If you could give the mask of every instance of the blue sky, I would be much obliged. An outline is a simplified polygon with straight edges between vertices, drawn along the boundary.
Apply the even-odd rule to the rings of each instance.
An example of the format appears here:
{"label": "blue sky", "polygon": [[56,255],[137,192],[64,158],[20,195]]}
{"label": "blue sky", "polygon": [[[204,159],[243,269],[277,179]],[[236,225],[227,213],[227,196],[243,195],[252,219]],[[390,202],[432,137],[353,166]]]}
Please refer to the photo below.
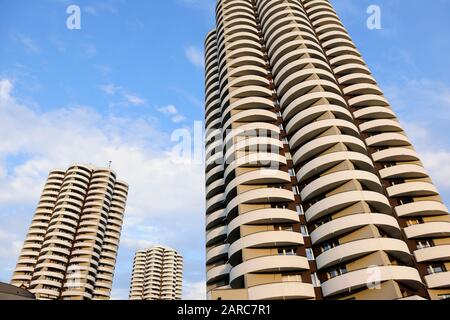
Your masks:
{"label": "blue sky", "polygon": [[[0,173],[0,281],[9,281],[48,170],[57,167],[64,168],[74,162],[92,163],[104,167],[110,159],[120,178],[129,182],[131,186],[114,283],[113,298],[127,298],[134,249],[160,243],[178,248],[185,257],[185,298],[204,298],[204,215],[203,166],[197,161],[174,162],[172,132],[180,128],[193,132],[194,122],[203,120],[203,37],[213,26],[214,0],[166,0],[162,1],[126,0],[39,0],[0,0]],[[450,136],[447,129],[450,117],[450,78],[449,67],[450,37],[449,2],[445,0],[430,0],[425,11],[421,0],[334,0],[337,11],[399,116],[446,201],[450,205]],[[380,5],[382,15],[382,30],[370,30],[366,27],[367,7],[372,4]],[[67,30],[66,25],[66,9],[71,3],[81,7],[81,30]]]}

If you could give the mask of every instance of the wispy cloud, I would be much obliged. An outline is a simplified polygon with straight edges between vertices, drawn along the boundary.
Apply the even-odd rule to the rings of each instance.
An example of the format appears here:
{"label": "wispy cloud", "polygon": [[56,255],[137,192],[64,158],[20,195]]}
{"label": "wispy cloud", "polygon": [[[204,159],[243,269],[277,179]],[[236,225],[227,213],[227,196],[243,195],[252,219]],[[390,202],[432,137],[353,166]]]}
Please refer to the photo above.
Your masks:
{"label": "wispy cloud", "polygon": [[93,16],[97,16],[98,15],[97,11],[95,7],[91,5],[88,5],[83,7],[84,12],[85,12]]}
{"label": "wispy cloud", "polygon": [[120,90],[120,87],[118,87],[114,84],[108,84],[100,87],[103,92],[108,95],[115,95],[118,90]]}
{"label": "wispy cloud", "polygon": [[146,104],[146,100],[136,95],[128,93],[126,93],[123,95],[126,101],[130,104],[136,106],[141,106]]}
{"label": "wispy cloud", "polygon": [[83,50],[87,58],[92,58],[96,56],[97,54],[97,47],[93,44],[86,44],[83,46]]}
{"label": "wispy cloud", "polygon": [[30,37],[20,33],[14,35],[14,38],[23,46],[27,53],[34,54],[40,53],[41,49],[40,48],[35,41],[35,40]]}
{"label": "wispy cloud", "polygon": [[186,47],[185,54],[187,58],[193,65],[197,67],[202,68],[204,67],[204,56],[202,51],[196,47],[195,46],[191,46],[187,48]]}
{"label": "wispy cloud", "polygon": [[156,109],[163,114],[171,117],[172,122],[177,123],[183,122],[186,118],[180,114],[176,107],[173,105],[169,105]]}
{"label": "wispy cloud", "polygon": [[210,25],[213,21],[215,16],[214,12],[215,10],[215,6],[216,0],[178,0],[179,3],[183,5],[199,11],[203,16],[204,20]]}
{"label": "wispy cloud", "polygon": [[100,89],[108,96],[114,97],[115,96],[119,96],[120,102],[114,102],[113,105],[123,105],[142,106],[147,104],[147,101],[142,97],[134,93],[131,93],[129,90],[111,83],[106,85],[100,86]]}

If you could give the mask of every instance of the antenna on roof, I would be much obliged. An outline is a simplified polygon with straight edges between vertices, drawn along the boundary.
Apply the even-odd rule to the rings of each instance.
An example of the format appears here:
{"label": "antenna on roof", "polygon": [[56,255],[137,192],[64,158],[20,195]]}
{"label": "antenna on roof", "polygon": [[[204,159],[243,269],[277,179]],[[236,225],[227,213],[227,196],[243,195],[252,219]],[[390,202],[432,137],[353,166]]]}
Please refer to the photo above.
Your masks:
{"label": "antenna on roof", "polygon": [[108,165],[109,169],[111,169],[112,161],[110,160]]}

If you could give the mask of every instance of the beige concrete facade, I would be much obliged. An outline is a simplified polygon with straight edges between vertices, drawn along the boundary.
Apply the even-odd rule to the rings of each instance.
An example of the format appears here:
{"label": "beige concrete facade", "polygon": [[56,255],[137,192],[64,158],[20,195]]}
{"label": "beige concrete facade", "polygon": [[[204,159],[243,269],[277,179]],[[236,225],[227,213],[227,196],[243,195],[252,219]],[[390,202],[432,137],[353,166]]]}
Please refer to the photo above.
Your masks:
{"label": "beige concrete facade", "polygon": [[134,260],[129,299],[132,300],[178,300],[182,299],[183,274],[183,258],[176,250],[161,246],[157,246],[146,250],[141,250],[137,251]]}
{"label": "beige concrete facade", "polygon": [[442,299],[449,296],[449,213],[391,107],[328,0],[218,0],[216,10],[216,28],[208,34],[205,41],[206,197],[206,254],[208,299]]}
{"label": "beige concrete facade", "polygon": [[70,300],[110,299],[112,283],[128,191],[128,185],[124,182],[117,180],[115,172],[108,168],[99,168],[89,165],[75,164],[67,170],[55,170],[50,172],[17,263],[11,282],[15,286],[28,288],[38,299],[47,300],[63,299]]}

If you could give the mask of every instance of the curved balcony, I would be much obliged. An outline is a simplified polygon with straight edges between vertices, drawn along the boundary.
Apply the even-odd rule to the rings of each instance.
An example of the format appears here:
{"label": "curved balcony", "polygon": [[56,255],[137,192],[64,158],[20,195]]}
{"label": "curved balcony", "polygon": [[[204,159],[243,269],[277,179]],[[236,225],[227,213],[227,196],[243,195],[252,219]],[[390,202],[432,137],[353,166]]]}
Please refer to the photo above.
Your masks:
{"label": "curved balcony", "polygon": [[328,92],[315,92],[313,93],[309,93],[296,99],[291,103],[287,106],[283,106],[284,110],[283,111],[283,120],[288,121],[295,115],[305,109],[309,107],[316,102],[322,99],[326,99],[331,104],[340,105],[338,106],[346,107],[346,102],[341,96],[334,93]]}
{"label": "curved balcony", "polygon": [[272,256],[266,256],[254,258],[243,262],[231,269],[230,274],[230,283],[233,287],[233,282],[241,277],[246,274],[253,273],[280,273],[288,271],[296,271],[309,270],[309,265],[308,261],[306,257],[296,256],[295,255],[289,256],[276,255]]}
{"label": "curved balcony", "polygon": [[255,189],[239,194],[228,203],[227,208],[228,213],[240,204],[259,204],[268,203],[285,202],[294,201],[294,195],[292,191],[284,189],[266,187],[266,188]]}
{"label": "curved balcony", "polygon": [[331,135],[317,138],[311,141],[304,145],[295,152],[293,156],[293,163],[301,163],[327,150],[336,144],[341,143],[345,145],[352,151],[363,153],[367,152],[364,142],[359,138],[347,135]]}
{"label": "curved balcony", "polygon": [[322,290],[324,297],[328,297],[334,295],[366,287],[368,286],[368,279],[375,274],[377,275],[377,280],[381,282],[392,280],[400,282],[414,288],[419,288],[422,284],[420,276],[417,270],[411,267],[399,266],[381,266],[376,268],[368,268],[350,272],[336,277],[322,283]]}
{"label": "curved balcony", "polygon": [[256,152],[258,153],[253,153],[242,156],[236,159],[230,164],[228,166],[224,174],[225,178],[234,170],[239,167],[245,167],[264,166],[277,167],[281,165],[286,165],[287,161],[285,157],[278,154],[271,153],[265,152]]}
{"label": "curved balcony", "polygon": [[401,240],[388,238],[374,238],[372,239],[366,239],[349,242],[338,246],[324,252],[316,257],[317,268],[320,270],[327,268],[340,263],[344,263],[362,256],[364,256],[377,251],[384,251],[388,253],[403,262],[409,262],[411,258],[410,252],[405,242]]}
{"label": "curved balcony", "polygon": [[383,150],[379,151],[372,154],[372,157],[375,162],[397,162],[412,161],[416,161],[420,160],[418,154],[414,150],[406,148],[390,148]]}
{"label": "curved balcony", "polygon": [[404,232],[408,239],[426,238],[443,237],[450,237],[450,222],[428,222],[426,223],[413,225],[408,227],[404,228]]}
{"label": "curved balcony", "polygon": [[416,258],[417,262],[422,263],[420,262],[439,261],[446,261],[450,260],[450,245],[448,244],[446,245],[442,245],[426,248],[421,249],[414,251],[414,255]]}
{"label": "curved balcony", "polygon": [[206,276],[208,284],[216,281],[228,275],[231,270],[231,266],[228,264],[224,264],[226,265],[220,265],[212,268],[208,271]]}
{"label": "curved balcony", "polygon": [[239,227],[245,225],[257,224],[290,223],[299,223],[299,217],[297,212],[288,209],[274,208],[267,208],[265,209],[260,209],[248,212],[244,214],[239,215],[228,224],[228,234],[232,233],[235,230]]}
{"label": "curved balcony", "polygon": [[343,85],[343,86],[366,83],[375,84],[376,84],[376,82],[374,78],[369,74],[356,72],[357,73],[353,73],[343,76],[341,76],[338,80],[339,84]]}
{"label": "curved balcony", "polygon": [[226,214],[225,209],[221,209],[217,211],[210,214],[206,217],[206,229],[210,229],[211,228],[215,225],[219,224],[226,218]]}
{"label": "curved balcony", "polygon": [[[350,74],[357,74],[361,73],[369,75],[371,74],[370,70],[364,65],[363,65],[356,63],[349,63],[344,65],[336,67],[333,69],[335,74],[340,78],[340,77],[349,75]],[[326,53],[327,56],[330,56],[330,52],[333,50],[327,50]]]}
{"label": "curved balcony", "polygon": [[222,244],[207,251],[206,258],[206,263],[209,264],[214,260],[215,260],[219,259],[223,257],[227,257],[228,252],[229,244]]}
{"label": "curved balcony", "polygon": [[206,236],[206,245],[208,246],[217,241],[221,238],[225,239],[227,234],[227,227],[225,226],[220,226],[216,228],[209,231]]}
{"label": "curved balcony", "polygon": [[438,289],[449,288],[450,286],[450,271],[445,272],[437,273],[436,273],[428,275],[425,276],[425,280],[427,285],[429,289]]}
{"label": "curved balcony", "polygon": [[327,120],[322,120],[311,123],[303,127],[292,136],[289,142],[292,150],[315,137],[319,135],[328,129],[332,127],[336,127],[347,134],[356,136],[360,135],[358,129],[353,123],[346,120],[336,119],[331,119]]}
{"label": "curved balcony", "polygon": [[396,236],[400,236],[401,234],[400,228],[398,224],[397,219],[389,215],[376,213],[365,214],[355,214],[342,217],[331,221],[320,226],[310,234],[312,244],[318,244],[328,240],[348,233],[368,225],[374,225],[391,235]]}
{"label": "curved balcony", "polygon": [[448,214],[448,209],[443,203],[435,201],[417,201],[419,202],[414,202],[402,205],[395,207],[395,210],[398,217],[405,217],[435,215],[443,215]]}
{"label": "curved balcony", "polygon": [[223,193],[221,193],[213,197],[206,201],[206,209],[207,213],[213,212],[214,211],[218,209],[222,206],[223,202],[225,199],[225,197]]}
{"label": "curved balcony", "polygon": [[283,171],[271,169],[256,169],[256,170],[244,173],[238,176],[227,185],[225,192],[226,195],[232,190],[238,186],[243,184],[250,185],[262,185],[278,183],[276,184],[290,183],[291,179],[288,173]]}
{"label": "curved balcony", "polygon": [[404,131],[398,122],[398,121],[390,119],[375,119],[377,120],[372,120],[364,122],[359,127],[362,133],[363,132],[397,132]]}
{"label": "curved balcony", "polygon": [[380,170],[379,172],[382,179],[391,179],[402,178],[406,179],[423,178],[428,177],[426,170],[422,166],[414,164],[403,164],[401,165],[397,165]]}
{"label": "curved balcony", "polygon": [[389,104],[387,101],[383,96],[374,94],[363,94],[365,95],[361,95],[354,98],[349,99],[349,105],[352,107],[357,107],[376,106],[388,106]]}
{"label": "curved balcony", "polygon": [[348,170],[331,173],[320,177],[309,184],[305,186],[301,192],[302,201],[306,201],[317,196],[321,194],[326,193],[351,180],[356,180],[369,187],[370,190],[377,191],[381,193],[383,190],[381,183],[378,177],[374,174],[366,171],[356,170]]}
{"label": "curved balcony", "polygon": [[304,244],[304,240],[302,234],[296,232],[288,231],[263,231],[248,235],[239,239],[229,246],[229,258],[231,259],[233,255],[245,248],[267,248],[283,246],[295,246]]}
{"label": "curved balcony", "polygon": [[386,107],[375,106],[373,107],[368,107],[360,109],[354,112],[353,114],[356,120],[357,119],[365,120],[372,119],[384,119],[395,118],[395,114],[390,108]]}
{"label": "curved balcony", "polygon": [[322,52],[321,52],[307,48],[299,48],[289,52],[277,59],[272,68],[273,72],[276,76],[275,77],[276,82],[282,81],[279,75],[281,73],[280,70],[283,70],[285,67],[293,62],[297,62],[294,66],[298,64],[303,56],[307,54],[312,58],[320,60],[324,63],[325,69],[330,69],[326,67],[326,59]]}
{"label": "curved balcony", "polygon": [[342,119],[350,121],[354,121],[349,110],[341,106],[334,105],[328,104],[318,105],[311,108],[306,109],[300,112],[291,119],[286,125],[286,132],[293,133],[298,130],[307,125],[312,123],[321,115],[327,112],[332,112],[338,119]]}
{"label": "curved balcony", "polygon": [[220,179],[210,184],[206,187],[206,199],[210,199],[212,196],[216,195],[222,191],[223,192],[224,187],[224,183],[223,179]]}
{"label": "curved balcony", "polygon": [[228,164],[232,162],[236,156],[236,152],[242,150],[258,151],[259,150],[269,151],[272,150],[277,151],[283,147],[283,143],[278,139],[267,137],[253,137],[246,139],[242,140],[231,146],[227,151],[224,158],[226,163]]}
{"label": "curved balcony", "polygon": [[391,214],[391,207],[386,197],[382,194],[371,191],[349,191],[328,197],[312,205],[305,213],[306,218],[309,223],[325,216],[334,213],[360,201],[364,201],[369,204],[379,212],[382,213]]}
{"label": "curved balcony", "polygon": [[387,192],[390,197],[408,197],[427,196],[431,196],[439,194],[436,188],[433,184],[426,182],[407,182],[396,185],[387,188]]}
{"label": "curved balcony", "polygon": [[355,84],[347,86],[343,91],[345,95],[353,96],[358,95],[366,95],[370,94],[381,95],[382,93],[381,89],[376,85],[374,84],[364,83],[360,83],[362,84]]}
{"label": "curved balcony", "polygon": [[249,300],[279,300],[302,299],[311,299],[315,298],[315,294],[313,285],[308,283],[298,282],[282,282],[278,283],[274,283],[250,287],[248,289],[248,294]]}
{"label": "curved balcony", "polygon": [[314,80],[307,80],[290,87],[286,87],[284,84],[279,86],[279,90],[286,93],[282,95],[280,102],[282,106],[288,105],[294,100],[304,95],[312,89],[318,87],[320,87],[328,91],[338,94],[340,93],[339,87],[333,82],[319,78]]}
{"label": "curved balcony", "polygon": [[229,120],[225,123],[223,127],[224,129],[228,129],[233,122],[259,122],[257,121],[266,122],[264,121],[270,122],[275,121],[277,120],[277,116],[274,112],[266,110],[260,109],[253,109],[249,110],[245,110],[231,116]]}
{"label": "curved balcony", "polygon": [[366,144],[370,147],[374,147],[383,146],[388,147],[403,146],[407,146],[411,145],[410,141],[409,140],[404,134],[398,133],[382,133],[370,137],[366,139]]}
{"label": "curved balcony", "polygon": [[273,101],[267,98],[261,97],[248,97],[246,98],[240,99],[230,104],[230,106],[226,108],[223,112],[224,115],[231,111],[232,110],[238,110],[261,109],[270,109],[274,107],[274,105]]}
{"label": "curved balcony", "polygon": [[[302,82],[307,83],[306,79],[314,75],[325,81],[327,85],[331,84],[327,81],[333,81],[332,83],[334,84],[335,79],[330,71],[319,69],[301,69],[301,70],[293,72],[290,76],[286,77],[279,85],[277,91],[279,96],[283,96],[288,93],[289,89]],[[311,82],[312,86],[318,85],[322,85],[319,79],[312,83]],[[279,84],[279,79],[275,78],[275,83]],[[334,88],[335,90],[335,86],[331,86]]]}
{"label": "curved balcony", "polygon": [[254,136],[260,133],[263,136],[269,136],[272,132],[276,136],[280,136],[280,128],[274,124],[262,122],[255,122],[243,124],[229,132],[224,133],[226,134],[225,138],[223,142],[224,145],[228,145],[234,137],[243,136],[243,137]]}
{"label": "curved balcony", "polygon": [[[346,151],[339,151],[341,152],[336,152],[319,156],[310,161],[302,166],[300,170],[298,171],[297,176],[298,181],[301,182],[315,175],[330,169],[340,163],[347,160],[352,162],[358,165],[361,169],[369,171],[373,168],[373,164],[371,160],[364,154],[358,152]],[[293,162],[297,165],[300,163]]]}

